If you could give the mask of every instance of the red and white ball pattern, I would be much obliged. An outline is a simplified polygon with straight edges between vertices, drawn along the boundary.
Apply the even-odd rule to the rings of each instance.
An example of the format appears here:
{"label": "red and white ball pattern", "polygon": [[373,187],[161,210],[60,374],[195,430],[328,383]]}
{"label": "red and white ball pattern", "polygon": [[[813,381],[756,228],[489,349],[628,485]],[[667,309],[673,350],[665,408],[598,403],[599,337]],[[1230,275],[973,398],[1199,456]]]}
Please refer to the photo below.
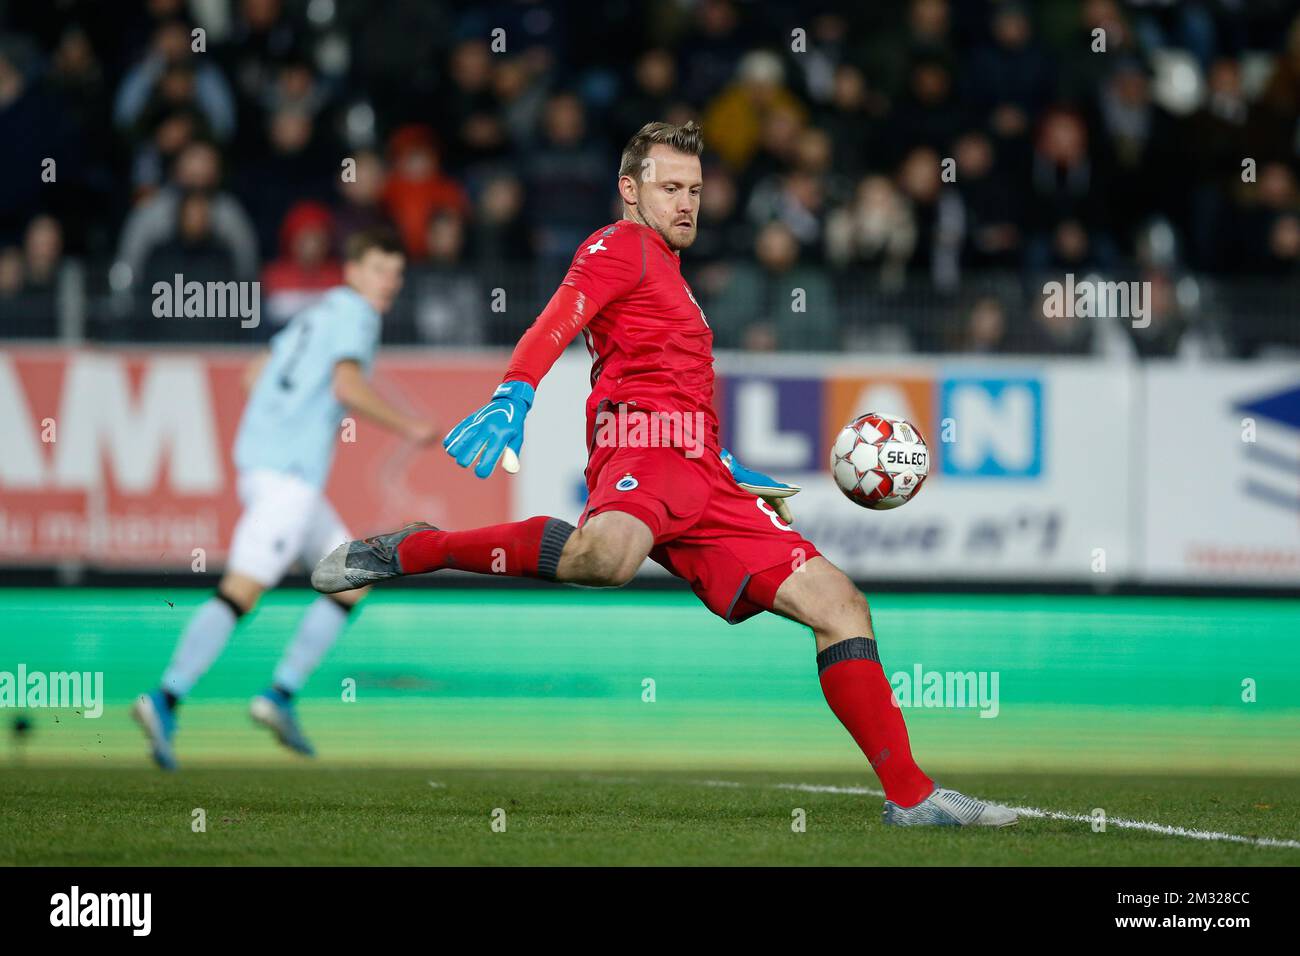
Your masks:
{"label": "red and white ball pattern", "polygon": [[919,431],[907,420],[889,415],[868,412],[841,429],[832,447],[830,461],[833,477],[845,496],[858,505],[873,510],[886,510],[898,507],[914,497],[928,475],[930,461],[928,448]]}

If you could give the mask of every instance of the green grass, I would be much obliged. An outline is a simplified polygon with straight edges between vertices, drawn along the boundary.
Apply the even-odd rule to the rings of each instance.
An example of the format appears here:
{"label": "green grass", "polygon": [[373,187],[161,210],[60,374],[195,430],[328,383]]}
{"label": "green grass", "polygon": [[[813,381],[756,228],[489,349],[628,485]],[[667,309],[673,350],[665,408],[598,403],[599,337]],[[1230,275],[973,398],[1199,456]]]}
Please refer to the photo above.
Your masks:
{"label": "green grass", "polygon": [[[91,720],[67,710],[28,710],[33,730],[22,739],[0,733],[0,863],[940,863],[1297,865],[1297,849],[1206,842],[1114,828],[1097,835],[1084,823],[1029,818],[1015,833],[900,833],[881,827],[879,797],[777,790],[777,782],[876,786],[865,760],[821,698],[808,632],[770,615],[730,628],[681,592],[396,590],[368,598],[300,699],[300,713],[322,756],[311,764],[286,755],[246,717],[247,697],[265,685],[310,593],[277,591],[236,632],[226,653],[181,708],[180,773],[166,777],[150,769],[140,732],[125,715],[132,698],[156,684],[190,611],[207,595],[191,589],[0,590],[0,671],[99,671],[104,678],[104,715]],[[996,717],[982,718],[978,708],[906,707],[913,748],[922,766],[943,782],[991,799],[1083,815],[1102,807],[1108,815],[1249,836],[1300,839],[1300,601],[917,594],[871,600],[885,671],[978,671],[999,678]],[[190,832],[190,810],[208,810],[208,833]],[[508,811],[507,833],[489,831],[492,808]],[[808,832],[789,831],[794,807],[808,810]],[[746,782],[744,787],[705,787],[710,778]]]}
{"label": "green grass", "polygon": [[[739,787],[706,786],[697,775],[650,773],[632,777],[564,772],[389,769],[200,769],[169,777],[140,769],[41,768],[0,777],[0,864],[85,865],[666,865],[1219,865],[1297,865],[1300,850],[1204,842],[1110,827],[1098,834],[1085,823],[1032,819],[1005,831],[895,830],[882,825],[878,797],[778,790],[770,785],[788,780],[854,786],[870,783],[859,774],[732,774]],[[1131,817],[1247,835],[1286,838],[1300,832],[1300,803],[1294,778],[979,775],[951,781],[992,799],[1086,814],[1101,806],[1113,817]],[[191,829],[194,808],[206,810],[207,831],[198,834]],[[806,832],[792,832],[792,812],[806,811]],[[491,830],[493,810],[505,810],[505,832]]]}
{"label": "green grass", "polygon": [[[554,591],[394,591],[368,598],[301,696],[301,713],[326,763],[584,769],[860,769],[862,756],[826,706],[817,681],[809,632],[768,614],[734,628],[707,613],[689,593]],[[967,771],[1300,773],[1300,601],[888,594],[871,602],[885,671],[981,671],[998,675],[998,716],[982,719],[978,709],[910,707],[905,710],[916,751],[928,765]],[[103,671],[105,715],[90,721],[66,711],[32,711],[28,762],[144,766],[145,754],[138,731],[124,714],[137,693],[155,686],[201,591],[159,590],[0,590],[0,670]],[[311,594],[276,591],[233,635],[230,646],[183,707],[177,748],[185,764],[282,764],[284,756],[246,717],[247,698],[263,687]],[[356,702],[342,699],[345,681],[356,682]],[[1254,682],[1255,700],[1243,700],[1243,681]],[[655,702],[643,699],[647,680],[654,681]],[[0,763],[10,741],[0,736]]]}

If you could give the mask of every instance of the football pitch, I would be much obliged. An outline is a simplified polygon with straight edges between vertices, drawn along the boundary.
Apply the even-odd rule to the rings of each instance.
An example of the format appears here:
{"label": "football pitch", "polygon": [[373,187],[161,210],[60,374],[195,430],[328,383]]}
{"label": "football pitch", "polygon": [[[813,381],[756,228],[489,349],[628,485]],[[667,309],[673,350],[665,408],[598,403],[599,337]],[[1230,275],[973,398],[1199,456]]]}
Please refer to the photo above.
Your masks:
{"label": "football pitch", "polygon": [[[208,592],[163,589],[0,589],[0,672],[86,672],[103,674],[103,714],[97,718],[69,709],[0,709],[0,864],[399,864],[1300,865],[1300,600],[907,594],[871,599],[884,667],[900,692],[918,760],[940,783],[1025,810],[1015,831],[886,830],[875,776],[821,697],[808,632],[768,614],[731,628],[681,591],[406,589],[375,593],[363,606],[300,698],[302,720],[322,756],[311,762],[283,752],[246,715],[247,698],[263,686],[311,593],[277,591],[239,628],[225,654],[181,709],[177,774],[155,772],[127,709],[136,694],[155,685],[188,614]],[[31,725],[22,735],[10,729],[20,712]]]}

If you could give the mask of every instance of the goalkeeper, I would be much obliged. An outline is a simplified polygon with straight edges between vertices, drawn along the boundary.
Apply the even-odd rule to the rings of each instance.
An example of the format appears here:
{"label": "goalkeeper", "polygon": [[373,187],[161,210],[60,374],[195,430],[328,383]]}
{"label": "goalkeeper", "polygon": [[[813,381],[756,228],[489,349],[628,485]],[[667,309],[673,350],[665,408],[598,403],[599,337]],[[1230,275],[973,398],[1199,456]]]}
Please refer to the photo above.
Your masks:
{"label": "goalkeeper", "polygon": [[[624,150],[618,182],[625,218],[598,230],[581,244],[557,293],[518,343],[502,383],[486,405],[465,418],[443,441],[455,461],[486,480],[500,461],[507,472],[518,472],[525,425],[539,383],[569,342],[581,332],[593,361],[591,395],[587,402],[588,502],[577,524],[546,516],[471,530],[447,531],[420,524],[341,546],[321,562],[311,580],[319,591],[336,592],[400,576],[448,568],[598,586],[619,586],[630,580],[647,557],[684,579],[710,611],[734,624],[767,610],[810,626],[816,639],[818,673],[827,701],[864,752],[885,789],[884,820],[892,825],[1010,825],[1015,813],[936,785],[912,758],[906,726],[878,656],[867,603],[852,581],[793,529],[787,499],[800,489],[744,469],[717,441],[711,327],[681,273],[680,252],[694,242],[701,184],[699,127],[649,123]],[[655,432],[643,426],[655,416],[702,423],[702,450],[639,440]],[[596,428],[600,415],[623,416],[631,428]]]}

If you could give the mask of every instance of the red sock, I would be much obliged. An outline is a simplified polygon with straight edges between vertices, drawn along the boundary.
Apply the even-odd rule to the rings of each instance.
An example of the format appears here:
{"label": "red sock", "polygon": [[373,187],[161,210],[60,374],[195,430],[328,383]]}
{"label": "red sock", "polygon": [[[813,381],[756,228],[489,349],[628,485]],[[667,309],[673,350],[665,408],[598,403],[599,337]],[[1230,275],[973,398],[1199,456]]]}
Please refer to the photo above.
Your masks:
{"label": "red sock", "polygon": [[408,535],[398,547],[398,557],[404,573],[411,574],[450,569],[518,577],[536,577],[554,580],[561,552],[575,527],[559,519],[539,516],[522,521],[461,531],[419,531]]}
{"label": "red sock", "polygon": [[875,639],[855,637],[830,646],[817,655],[820,683],[829,705],[863,751],[884,787],[886,798],[903,807],[913,806],[928,796],[934,787],[933,781],[923,773],[913,760],[906,726],[880,662]]}

